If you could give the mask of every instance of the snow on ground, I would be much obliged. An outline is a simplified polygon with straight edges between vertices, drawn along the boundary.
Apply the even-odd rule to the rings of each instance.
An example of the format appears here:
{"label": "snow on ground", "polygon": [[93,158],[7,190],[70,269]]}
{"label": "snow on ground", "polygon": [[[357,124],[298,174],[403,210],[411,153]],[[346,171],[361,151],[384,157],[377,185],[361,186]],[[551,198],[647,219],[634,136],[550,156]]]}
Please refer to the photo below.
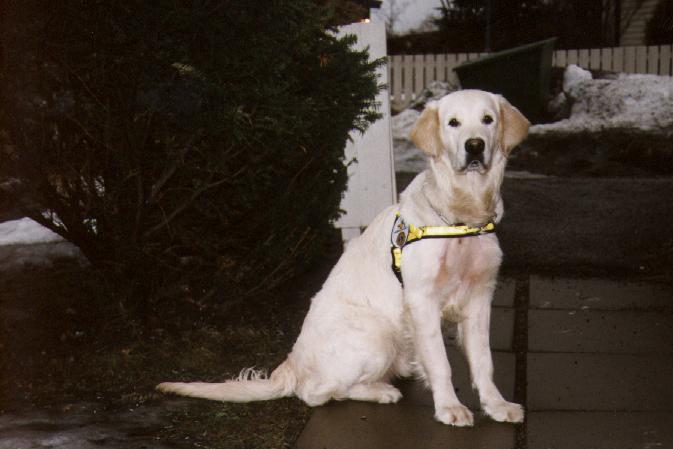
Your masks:
{"label": "snow on ground", "polygon": [[673,77],[641,74],[620,74],[610,79],[593,79],[591,73],[571,64],[566,70],[564,75],[563,92],[554,101],[556,108],[566,101],[570,106],[570,117],[553,123],[531,126],[530,133],[534,135],[549,133],[569,133],[594,132],[610,129],[630,129],[635,131],[654,132],[665,134],[673,133]]}
{"label": "snow on ground", "polygon": [[[569,65],[564,74],[563,91],[550,103],[550,107],[559,111],[570,108],[570,117],[553,123],[532,126],[530,130],[531,135],[543,135],[547,133],[570,133],[593,132],[611,129],[621,129],[664,134],[673,134],[673,77],[652,75],[632,74],[619,74],[607,79],[593,79],[591,73],[575,65]],[[395,162],[395,171],[400,172],[421,172],[426,166],[425,156],[408,140],[408,135],[426,102],[437,99],[456,89],[456,87],[445,83],[435,82],[422,92],[409,107],[392,117],[392,128]],[[506,176],[526,176],[528,175],[508,172]]]}
{"label": "snow on ground", "polygon": [[391,122],[394,152],[395,172],[404,172],[417,173],[423,171],[426,167],[426,157],[421,151],[417,149],[409,139],[409,134],[424,107],[427,102],[439,99],[449,93],[458,89],[456,86],[444,82],[434,81],[429,84],[408,107],[396,115],[392,117]]}
{"label": "snow on ground", "polygon": [[0,223],[0,246],[9,245],[23,244],[46,243],[59,241],[63,241],[62,237],[29,218],[23,218]]}
{"label": "snow on ground", "polygon": [[408,137],[414,124],[422,112],[409,108],[392,117],[391,121],[392,131],[392,135],[394,139],[408,140]]}
{"label": "snow on ground", "polygon": [[8,270],[26,265],[49,265],[62,258],[74,258],[84,262],[83,257],[77,247],[68,242],[64,241],[62,237],[28,218],[23,218],[0,223],[0,271]]}
{"label": "snow on ground", "polygon": [[392,117],[391,122],[393,139],[393,143],[395,170],[398,172],[410,172],[414,173],[422,171],[426,168],[426,159],[424,154],[414,146],[414,145],[409,139],[409,134],[414,124],[420,115],[419,111],[409,108]]}

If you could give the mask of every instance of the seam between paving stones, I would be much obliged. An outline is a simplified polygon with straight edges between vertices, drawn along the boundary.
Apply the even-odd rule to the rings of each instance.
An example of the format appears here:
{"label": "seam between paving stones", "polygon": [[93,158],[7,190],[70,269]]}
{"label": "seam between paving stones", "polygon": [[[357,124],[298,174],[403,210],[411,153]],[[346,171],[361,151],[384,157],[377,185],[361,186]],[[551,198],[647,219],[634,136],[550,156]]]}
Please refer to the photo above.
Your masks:
{"label": "seam between paving stones", "polygon": [[531,413],[539,414],[537,413],[580,414],[595,414],[599,413],[608,414],[666,414],[664,415],[673,414],[673,409],[665,408],[660,409],[656,408],[652,409],[616,408],[608,409],[580,409],[582,410],[568,409],[540,408],[535,410]]}
{"label": "seam between paving stones", "polygon": [[[527,363],[528,341],[528,308],[530,304],[530,282],[527,274],[516,278],[514,298],[515,317],[514,318],[514,333],[512,343],[512,348],[515,354],[515,374],[514,401],[523,405],[526,409],[528,415],[527,398]],[[527,428],[528,416],[525,417],[524,423],[516,427],[515,438],[515,449],[527,449]]]}
{"label": "seam between paving stones", "polygon": [[[673,354],[673,350],[669,352],[665,351],[630,351],[626,352],[620,351],[621,352],[613,351],[599,351],[585,350],[581,351],[577,350],[570,351],[564,350],[533,350],[528,352],[528,354],[557,354],[584,355],[588,354],[593,355],[618,356],[640,356],[647,357],[661,355],[669,355]],[[492,352],[508,352],[506,351],[499,351],[495,350]]]}
{"label": "seam between paving stones", "polygon": [[[669,313],[673,312],[673,308],[664,306],[627,307],[613,308],[601,308],[589,306],[590,307],[583,308],[583,306],[567,307],[552,307],[530,306],[529,310],[538,311],[564,311],[569,312],[574,311],[579,313],[584,312],[613,312],[617,313],[624,312],[641,312],[646,313],[650,312],[665,313]],[[503,306],[492,306],[495,308],[508,308]]]}

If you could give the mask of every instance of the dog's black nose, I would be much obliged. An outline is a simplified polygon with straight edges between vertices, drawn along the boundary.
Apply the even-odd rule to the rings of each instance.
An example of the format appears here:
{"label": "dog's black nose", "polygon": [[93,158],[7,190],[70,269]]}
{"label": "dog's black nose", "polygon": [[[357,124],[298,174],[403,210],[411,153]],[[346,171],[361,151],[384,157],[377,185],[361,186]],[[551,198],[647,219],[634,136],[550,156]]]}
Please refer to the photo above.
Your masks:
{"label": "dog's black nose", "polygon": [[479,138],[469,138],[465,143],[465,149],[468,154],[475,156],[480,154],[484,152],[485,147],[485,143],[483,139]]}

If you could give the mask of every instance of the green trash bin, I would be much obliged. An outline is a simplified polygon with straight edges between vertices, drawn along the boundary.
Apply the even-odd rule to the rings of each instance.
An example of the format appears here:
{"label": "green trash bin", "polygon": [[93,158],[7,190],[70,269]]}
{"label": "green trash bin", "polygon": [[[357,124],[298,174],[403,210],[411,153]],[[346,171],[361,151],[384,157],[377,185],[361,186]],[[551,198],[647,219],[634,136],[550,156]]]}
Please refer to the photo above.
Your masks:
{"label": "green trash bin", "polygon": [[544,106],[548,98],[550,86],[550,78],[553,50],[556,37],[545,40],[487,55],[476,60],[467,62],[455,68],[463,89],[480,89],[501,94],[520,110],[526,117],[534,123],[540,120],[544,111]]}

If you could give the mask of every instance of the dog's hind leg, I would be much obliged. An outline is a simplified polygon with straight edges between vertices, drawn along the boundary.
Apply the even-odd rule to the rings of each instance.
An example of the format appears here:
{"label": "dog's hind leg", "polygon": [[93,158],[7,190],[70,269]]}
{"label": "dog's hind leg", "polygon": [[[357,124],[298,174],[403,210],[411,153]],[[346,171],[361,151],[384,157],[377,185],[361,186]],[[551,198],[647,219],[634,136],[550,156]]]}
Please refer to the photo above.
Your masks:
{"label": "dog's hind leg", "polygon": [[384,382],[374,382],[372,383],[362,383],[353,385],[348,389],[343,397],[339,397],[338,399],[349,399],[361,401],[366,401],[382,403],[396,403],[401,399],[402,395],[400,391],[392,385]]}

